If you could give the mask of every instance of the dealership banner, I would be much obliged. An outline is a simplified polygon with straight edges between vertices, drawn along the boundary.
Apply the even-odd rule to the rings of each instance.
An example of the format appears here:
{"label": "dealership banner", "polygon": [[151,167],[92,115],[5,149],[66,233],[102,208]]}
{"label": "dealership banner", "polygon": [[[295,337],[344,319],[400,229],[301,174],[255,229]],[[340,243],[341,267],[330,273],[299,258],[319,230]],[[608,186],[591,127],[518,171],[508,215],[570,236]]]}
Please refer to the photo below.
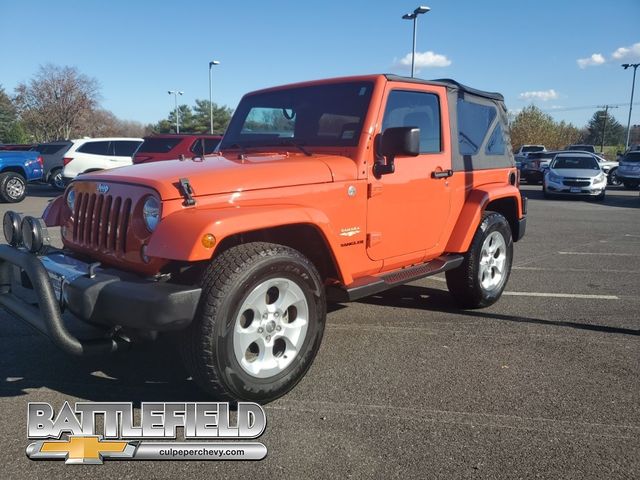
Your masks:
{"label": "dealership banner", "polygon": [[[235,423],[231,421],[229,402],[147,402],[141,404],[139,426],[134,423],[134,410],[132,402],[76,402],[73,407],[66,401],[57,413],[51,404],[43,402],[34,402],[28,404],[27,423],[29,439],[34,441],[27,446],[26,453],[31,460],[63,460],[68,464],[102,464],[105,459],[114,460],[260,460],[266,457],[267,451],[265,444],[253,440],[262,435],[266,427],[266,415],[261,406],[255,403],[243,402],[238,403]],[[179,431],[183,436],[185,441],[176,441]]]}

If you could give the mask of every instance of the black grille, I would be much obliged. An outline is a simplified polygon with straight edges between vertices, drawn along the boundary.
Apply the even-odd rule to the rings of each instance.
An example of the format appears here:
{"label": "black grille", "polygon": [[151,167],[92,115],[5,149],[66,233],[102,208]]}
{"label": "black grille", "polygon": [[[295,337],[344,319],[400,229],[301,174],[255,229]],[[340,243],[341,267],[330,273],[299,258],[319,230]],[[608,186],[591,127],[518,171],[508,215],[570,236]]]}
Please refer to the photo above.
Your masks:
{"label": "black grille", "polygon": [[75,205],[73,231],[73,241],[78,245],[111,253],[124,253],[126,249],[126,239],[132,204],[131,199],[108,195],[99,194],[79,193]]}
{"label": "black grille", "polygon": [[586,179],[566,179],[562,182],[565,186],[576,187],[587,187],[591,184],[590,180]]}

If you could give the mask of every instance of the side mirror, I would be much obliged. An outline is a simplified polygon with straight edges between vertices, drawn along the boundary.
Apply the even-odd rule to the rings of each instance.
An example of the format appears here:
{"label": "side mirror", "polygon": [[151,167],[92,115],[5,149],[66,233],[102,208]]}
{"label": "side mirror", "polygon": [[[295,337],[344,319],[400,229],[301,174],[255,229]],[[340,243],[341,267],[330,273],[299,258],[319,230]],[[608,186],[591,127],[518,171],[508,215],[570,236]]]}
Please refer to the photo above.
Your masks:
{"label": "side mirror", "polygon": [[395,165],[394,161],[396,156],[417,156],[420,152],[420,129],[415,127],[393,127],[385,130],[379,138],[377,153],[377,159],[374,168],[374,175],[378,178],[383,175],[395,172]]}

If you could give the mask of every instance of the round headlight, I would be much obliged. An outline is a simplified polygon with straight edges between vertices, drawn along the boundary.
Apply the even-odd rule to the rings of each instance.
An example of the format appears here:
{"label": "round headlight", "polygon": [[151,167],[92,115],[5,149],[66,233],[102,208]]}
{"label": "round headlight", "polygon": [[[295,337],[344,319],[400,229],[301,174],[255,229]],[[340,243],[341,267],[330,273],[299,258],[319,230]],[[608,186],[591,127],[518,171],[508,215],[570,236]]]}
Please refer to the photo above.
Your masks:
{"label": "round headlight", "polygon": [[36,254],[43,253],[50,243],[48,231],[44,222],[42,219],[28,216],[22,220],[21,228],[22,238],[25,247],[31,252]]}
{"label": "round headlight", "polygon": [[72,188],[67,194],[66,201],[68,206],[72,212],[74,211],[75,201],[76,196],[75,192]]}
{"label": "round headlight", "polygon": [[22,215],[12,211],[8,211],[4,213],[3,222],[3,232],[7,243],[13,246],[17,246],[21,243],[22,239],[21,230],[22,219]]}
{"label": "round headlight", "polygon": [[148,197],[145,202],[143,208],[143,216],[146,227],[151,233],[155,230],[160,219],[161,210],[161,206],[159,201],[154,197]]}

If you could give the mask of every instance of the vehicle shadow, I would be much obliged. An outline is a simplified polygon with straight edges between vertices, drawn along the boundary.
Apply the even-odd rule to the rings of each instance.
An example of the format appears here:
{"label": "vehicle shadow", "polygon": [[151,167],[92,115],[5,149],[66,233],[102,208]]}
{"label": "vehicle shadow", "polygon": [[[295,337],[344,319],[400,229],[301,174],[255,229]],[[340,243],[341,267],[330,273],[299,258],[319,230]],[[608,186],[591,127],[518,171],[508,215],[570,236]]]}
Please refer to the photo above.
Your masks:
{"label": "vehicle shadow", "polygon": [[374,305],[442,312],[477,318],[481,318],[509,322],[535,324],[556,327],[572,328],[580,330],[640,336],[640,330],[608,326],[609,325],[590,324],[558,320],[551,320],[515,315],[510,315],[480,310],[464,310],[457,307],[448,292],[441,290],[426,287],[411,285],[405,285],[359,300],[359,303]]}
{"label": "vehicle shadow", "polygon": [[60,351],[45,337],[35,334],[14,336],[11,340],[11,345],[5,345],[5,355],[0,364],[0,398],[26,395],[29,390],[46,388],[66,396],[94,401],[131,401],[137,407],[141,402],[160,401],[215,401],[220,400],[207,395],[195,385],[182,365],[179,355],[171,339],[163,338],[156,342],[136,345],[129,350],[103,356],[78,358],[70,356]]}
{"label": "vehicle shadow", "polygon": [[45,198],[49,198],[53,199],[63,194],[63,192],[55,189],[47,184],[30,184],[27,188],[27,197]]}

